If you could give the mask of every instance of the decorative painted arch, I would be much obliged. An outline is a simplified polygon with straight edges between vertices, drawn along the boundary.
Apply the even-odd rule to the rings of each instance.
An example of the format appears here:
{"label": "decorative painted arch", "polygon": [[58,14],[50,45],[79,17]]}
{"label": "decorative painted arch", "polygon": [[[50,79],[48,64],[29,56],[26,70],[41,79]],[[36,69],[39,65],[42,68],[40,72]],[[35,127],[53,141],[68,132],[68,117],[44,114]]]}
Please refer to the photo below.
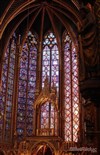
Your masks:
{"label": "decorative painted arch", "polygon": [[[57,153],[57,149],[55,148],[53,144],[45,140],[43,141],[41,140],[40,142],[36,142],[31,148],[31,152],[30,150],[31,154],[31,155],[35,155],[32,153],[34,153],[38,152],[36,151],[38,147],[45,145],[45,146],[49,147],[53,154],[51,155],[59,155]],[[35,152],[33,152],[33,151],[34,151]]]}

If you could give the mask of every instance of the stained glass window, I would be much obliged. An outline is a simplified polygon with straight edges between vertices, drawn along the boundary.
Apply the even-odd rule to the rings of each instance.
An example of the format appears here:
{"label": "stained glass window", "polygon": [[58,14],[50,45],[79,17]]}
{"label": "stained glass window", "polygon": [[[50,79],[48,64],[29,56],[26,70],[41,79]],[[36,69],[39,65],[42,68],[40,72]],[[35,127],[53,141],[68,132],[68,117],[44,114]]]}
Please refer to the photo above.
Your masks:
{"label": "stained glass window", "polygon": [[[44,82],[46,78],[47,77],[48,77],[50,85],[50,90],[52,86],[53,83],[57,89],[58,92],[59,90],[59,54],[58,50],[57,41],[55,35],[51,32],[49,32],[46,36],[45,34],[43,45],[43,49],[42,66],[42,87],[44,87]],[[50,103],[48,102],[44,104],[41,109],[41,128],[47,128],[52,129],[52,128],[54,129],[55,127],[55,133],[56,135],[57,127],[56,129],[55,125],[57,121],[57,114],[54,109],[54,106]]]}
{"label": "stained glass window", "polygon": [[21,55],[20,61],[20,65],[19,77],[18,82],[19,80],[18,89],[18,103],[17,120],[17,134],[20,136],[24,136],[26,135],[31,136],[33,132],[33,104],[35,95],[36,81],[36,77],[37,59],[37,35],[30,32],[29,32],[27,36],[26,41],[24,44]]}
{"label": "stained glass window", "polygon": [[54,84],[57,88],[58,90],[59,86],[59,54],[57,45],[57,41],[53,33],[51,32],[46,35],[45,36],[43,44],[43,52],[42,67],[42,88],[44,85],[44,81],[47,75],[49,79],[49,81],[51,84],[51,86],[53,82]]}
{"label": "stained glass window", "polygon": [[10,140],[11,136],[12,119],[13,102],[13,95],[14,79],[14,72],[15,60],[16,44],[16,38],[15,33],[10,40],[10,41],[4,56],[3,66],[2,75],[2,86],[1,91],[2,89],[0,96],[0,139],[3,139],[2,135],[3,136],[4,134],[4,138],[6,141]]}
{"label": "stained glass window", "polygon": [[57,112],[55,106],[51,103],[48,102],[44,103],[41,107],[41,129],[48,129],[46,130],[41,130],[42,134],[41,132],[41,135],[48,136],[57,135]]}
{"label": "stained glass window", "polygon": [[65,115],[65,128],[64,126],[65,133],[64,131],[65,136],[65,140],[68,141],[73,141],[77,142],[78,138],[79,124],[79,97],[78,80],[78,66],[77,53],[73,42],[72,42],[70,37],[66,31],[64,34],[64,97]]}
{"label": "stained glass window", "polygon": [[[36,34],[29,32],[27,36],[20,55],[17,59],[21,58],[17,67],[15,62],[16,58],[16,43],[17,37],[16,39],[15,33],[11,38],[8,46],[4,56],[3,68],[2,77],[2,86],[0,94],[0,140],[1,142],[4,138],[7,142],[11,137],[13,124],[11,123],[13,122],[14,106],[15,106],[13,93],[17,90],[14,90],[15,82],[18,82],[18,89],[18,94],[16,94],[17,101],[16,128],[18,137],[32,136],[34,127],[34,120],[33,115],[34,117],[33,105],[35,97],[36,86],[37,74],[37,65],[38,61],[37,57],[38,49],[38,38]],[[78,66],[77,53],[74,44],[71,40],[69,35],[66,31],[63,36],[64,62],[64,114],[63,116],[65,121],[64,124],[64,133],[65,141],[73,141],[77,142],[78,138],[79,124],[79,100],[78,77]],[[57,91],[57,95],[59,99],[59,60],[59,54],[57,41],[55,35],[50,30],[44,37],[43,43],[42,58],[42,74],[41,84],[44,89],[44,82],[47,77],[49,81],[49,86],[50,92],[53,84]],[[52,133],[57,136],[57,112],[54,105],[49,100],[41,105],[40,114],[40,129],[50,129],[47,131],[50,131],[48,135],[52,135]],[[19,72],[18,73],[18,81],[15,81],[15,71]],[[18,66],[18,70],[16,69]]]}

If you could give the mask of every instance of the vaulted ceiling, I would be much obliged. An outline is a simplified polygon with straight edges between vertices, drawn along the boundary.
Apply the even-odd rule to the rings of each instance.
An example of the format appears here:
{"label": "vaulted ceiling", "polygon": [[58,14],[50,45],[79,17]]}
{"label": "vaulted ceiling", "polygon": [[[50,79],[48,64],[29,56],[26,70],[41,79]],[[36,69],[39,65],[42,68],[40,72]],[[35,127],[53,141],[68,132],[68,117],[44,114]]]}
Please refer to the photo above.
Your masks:
{"label": "vaulted ceiling", "polygon": [[80,17],[79,11],[81,4],[81,0],[8,0],[10,1],[4,0],[0,0],[0,10],[1,8],[0,17],[0,29],[1,47],[0,56],[2,59],[3,52],[8,42],[11,35],[16,31],[17,34],[21,34],[23,37],[23,41],[26,36],[26,32],[30,29],[31,31],[35,31],[40,37],[40,41],[42,40],[42,36],[49,30],[53,30],[59,41],[59,39],[65,29],[67,29],[72,35],[72,37],[77,36],[77,24],[81,22]]}

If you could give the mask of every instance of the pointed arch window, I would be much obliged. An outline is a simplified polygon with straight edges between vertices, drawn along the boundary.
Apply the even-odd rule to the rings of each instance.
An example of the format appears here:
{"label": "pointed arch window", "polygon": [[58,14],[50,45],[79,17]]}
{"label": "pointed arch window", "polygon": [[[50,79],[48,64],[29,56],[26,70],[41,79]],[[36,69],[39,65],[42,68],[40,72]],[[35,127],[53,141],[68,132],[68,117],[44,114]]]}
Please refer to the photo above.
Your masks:
{"label": "pointed arch window", "polygon": [[[0,140],[1,142],[4,138],[5,140],[5,141],[9,141],[11,138],[12,119],[13,107],[13,97],[14,81],[14,75],[15,69],[14,71],[15,61],[16,45],[16,35],[14,34],[11,38],[9,42],[9,44],[5,53],[3,62],[2,77],[2,85],[0,97]],[[4,134],[4,137],[3,136]]]}
{"label": "pointed arch window", "polygon": [[[57,91],[58,94],[59,90],[59,53],[58,49],[57,42],[55,35],[54,36],[53,32],[49,32],[44,36],[43,47],[42,64],[42,87],[44,87],[44,82],[46,78],[46,76],[48,77],[50,86],[49,90],[50,88],[51,90],[52,84],[56,87]],[[42,104],[41,111],[41,128],[46,128],[44,127],[51,128],[55,128],[55,134],[57,134],[57,126],[54,125],[57,123],[57,116],[56,112],[54,115],[54,107],[51,103],[47,102],[43,105]]]}
{"label": "pointed arch window", "polygon": [[26,135],[31,136],[33,132],[33,104],[35,96],[36,80],[36,75],[37,63],[37,59],[38,39],[36,34],[34,33],[33,35],[30,31],[28,34],[22,50],[20,61],[20,67],[18,83],[18,102],[17,119],[17,135],[18,133],[19,137],[22,136],[22,137]]}
{"label": "pointed arch window", "polygon": [[[13,114],[14,107],[16,103],[14,103],[14,95],[18,98],[16,107],[17,109],[16,125],[17,135],[20,137],[28,136],[32,136],[33,132],[34,125],[33,112],[34,114],[33,107],[33,103],[35,98],[35,94],[37,74],[37,65],[38,59],[37,61],[38,45],[38,38],[36,34],[29,32],[23,47],[20,57],[19,69],[18,74],[18,94],[13,95],[14,89],[16,64],[16,48],[17,50],[16,42],[16,38],[15,33],[11,38],[7,49],[4,58],[3,68],[2,81],[2,90],[0,96],[0,140],[1,142],[4,138],[7,142],[11,137],[13,124]],[[64,123],[64,133],[65,141],[73,141],[77,142],[78,138],[79,124],[79,100],[78,77],[78,68],[77,53],[74,44],[71,40],[69,35],[66,31],[63,36],[64,62],[64,118],[65,122]],[[42,88],[44,88],[44,83],[47,76],[49,80],[49,88],[51,92],[52,84],[57,90],[57,94],[59,97],[59,54],[57,42],[56,38],[53,32],[49,31],[44,37],[43,45],[42,58],[42,77],[41,82]],[[40,115],[40,120],[41,124],[40,125],[41,129],[50,128],[55,128],[55,135],[57,135],[57,126],[54,125],[57,124],[57,113],[54,114],[54,107],[52,103],[51,104],[48,99],[41,107]]]}
{"label": "pointed arch window", "polygon": [[53,32],[48,32],[44,37],[43,45],[43,49],[42,64],[42,87],[44,86],[44,82],[47,75],[48,76],[50,84],[52,85],[52,81],[54,84],[57,88],[58,90],[59,88],[59,53],[58,49],[57,42],[55,35],[54,36]]}
{"label": "pointed arch window", "polygon": [[78,65],[77,52],[75,48],[74,43],[72,42],[70,37],[68,33],[66,32],[65,31],[63,38],[64,45],[63,43],[64,51],[64,99],[65,119],[64,132],[64,136],[66,141],[73,141],[77,142],[78,138],[79,124],[79,96],[78,79]]}

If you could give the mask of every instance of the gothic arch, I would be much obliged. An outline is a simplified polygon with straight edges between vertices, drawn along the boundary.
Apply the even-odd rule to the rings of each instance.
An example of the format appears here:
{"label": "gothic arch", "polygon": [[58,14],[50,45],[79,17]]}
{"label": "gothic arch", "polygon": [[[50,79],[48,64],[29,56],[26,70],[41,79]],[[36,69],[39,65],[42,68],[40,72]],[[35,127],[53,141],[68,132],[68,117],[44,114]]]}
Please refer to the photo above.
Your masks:
{"label": "gothic arch", "polygon": [[45,141],[36,142],[31,148],[31,152],[30,150],[31,154],[32,155],[37,155],[33,153],[38,153],[37,150],[38,149],[40,149],[38,148],[43,146],[43,145],[48,147],[52,152],[52,155],[57,155],[57,150],[52,143],[49,142],[45,140]]}

